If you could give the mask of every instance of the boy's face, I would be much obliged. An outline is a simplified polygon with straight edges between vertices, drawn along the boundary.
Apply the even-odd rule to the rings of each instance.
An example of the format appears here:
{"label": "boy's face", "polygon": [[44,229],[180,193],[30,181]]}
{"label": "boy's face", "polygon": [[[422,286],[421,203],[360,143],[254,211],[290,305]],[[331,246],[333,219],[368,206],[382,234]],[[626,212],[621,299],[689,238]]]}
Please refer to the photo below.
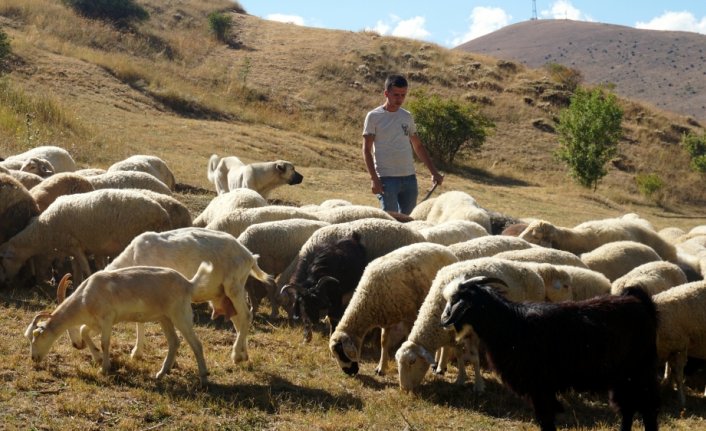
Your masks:
{"label": "boy's face", "polygon": [[392,86],[390,90],[385,90],[384,94],[387,100],[387,107],[389,111],[395,111],[401,107],[405,99],[408,89],[405,87],[398,87]]}

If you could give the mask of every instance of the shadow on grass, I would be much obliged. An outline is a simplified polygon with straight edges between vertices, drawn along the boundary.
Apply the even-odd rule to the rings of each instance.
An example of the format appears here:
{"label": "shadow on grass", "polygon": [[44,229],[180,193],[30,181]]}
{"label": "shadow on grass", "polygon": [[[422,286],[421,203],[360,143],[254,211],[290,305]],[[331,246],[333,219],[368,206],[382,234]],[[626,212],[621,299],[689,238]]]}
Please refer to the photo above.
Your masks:
{"label": "shadow on grass", "polygon": [[474,182],[486,185],[504,186],[511,187],[523,187],[536,186],[537,184],[530,183],[524,180],[504,175],[494,175],[486,170],[475,168],[468,166],[456,166],[452,167],[446,168],[446,172],[452,173]]}

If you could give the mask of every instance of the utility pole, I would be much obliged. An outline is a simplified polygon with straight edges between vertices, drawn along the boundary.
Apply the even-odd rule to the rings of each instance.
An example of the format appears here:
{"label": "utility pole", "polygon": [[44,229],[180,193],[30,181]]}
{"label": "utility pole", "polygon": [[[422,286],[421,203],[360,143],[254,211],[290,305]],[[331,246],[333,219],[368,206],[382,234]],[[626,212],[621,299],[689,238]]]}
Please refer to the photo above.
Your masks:
{"label": "utility pole", "polygon": [[531,20],[536,20],[538,19],[537,14],[536,4],[536,0],[532,0],[532,15]]}

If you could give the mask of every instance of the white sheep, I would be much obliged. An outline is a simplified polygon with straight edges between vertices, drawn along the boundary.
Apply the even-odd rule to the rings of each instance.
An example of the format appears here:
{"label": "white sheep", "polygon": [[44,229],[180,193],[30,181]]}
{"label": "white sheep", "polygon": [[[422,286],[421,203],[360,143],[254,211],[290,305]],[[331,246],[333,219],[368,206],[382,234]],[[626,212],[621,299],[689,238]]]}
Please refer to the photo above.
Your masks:
{"label": "white sheep", "polygon": [[175,197],[145,189],[138,189],[139,192],[160,204],[168,214],[171,222],[171,227],[174,229],[185,227],[192,227],[192,221],[191,214],[187,206],[175,198]]}
{"label": "white sheep", "polygon": [[438,270],[457,261],[456,257],[445,246],[423,242],[402,247],[372,261],[368,264],[345,312],[329,341],[329,348],[341,368],[347,373],[352,375],[357,373],[362,345],[365,335],[375,327],[382,328],[381,341],[381,356],[375,372],[379,375],[385,374],[389,359],[389,350],[392,344],[390,333],[395,326],[401,325],[405,332],[411,329],[418,311],[424,300]]}
{"label": "white sheep", "polygon": [[101,189],[144,189],[167,195],[173,195],[168,186],[152,175],[139,171],[110,171],[103,174],[85,177],[94,187],[96,190]]}
{"label": "white sheep", "polygon": [[434,223],[438,223],[449,220],[466,220],[473,221],[479,224],[489,233],[491,232],[490,216],[483,208],[479,207],[474,198],[464,192],[458,191],[449,191],[438,196],[431,204],[426,217],[415,216],[413,211],[411,215],[414,219],[423,219]]}
{"label": "white sheep", "polygon": [[447,220],[430,227],[419,229],[419,232],[425,237],[426,241],[444,245],[449,245],[463,242],[480,237],[489,235],[488,231],[482,226],[475,222],[467,220]]}
{"label": "white sheep", "polygon": [[435,223],[429,222],[425,220],[415,220],[405,223],[407,227],[418,231],[435,226]]}
{"label": "white sheep", "polygon": [[[197,303],[209,301],[213,310],[212,318],[222,315],[233,322],[237,333],[231,357],[235,363],[248,360],[247,339],[252,315],[247,304],[244,287],[249,274],[264,283],[273,283],[272,277],[261,269],[257,262],[258,256],[253,254],[229,234],[201,228],[190,227],[158,233],[146,232],[138,236],[107,266],[109,270],[139,265],[162,266],[173,268],[188,277],[197,270],[199,261],[207,260],[213,263],[214,269],[209,283],[194,291],[192,302]],[[143,337],[138,326],[138,341],[132,353],[136,356],[141,355]]]}
{"label": "white sheep", "polygon": [[658,311],[659,323],[657,330],[657,353],[660,360],[668,363],[671,376],[675,381],[681,406],[685,406],[684,383],[684,368],[688,357],[706,359],[706,314],[706,281],[702,280],[676,286],[657,294],[652,297]]}
{"label": "white sheep", "polygon": [[[174,364],[179,341],[175,328],[179,330],[195,354],[201,384],[206,384],[208,373],[202,346],[193,329],[193,314],[191,306],[192,293],[208,284],[212,268],[211,263],[203,262],[194,276],[189,280],[175,270],[157,267],[133,267],[110,271],[100,271],[85,280],[67,300],[63,302],[52,312],[43,312],[36,315],[25,331],[25,335],[30,341],[31,358],[35,363],[43,360],[54,342],[64,331],[79,327],[81,338],[88,346],[95,360],[102,362],[102,373],[107,374],[110,369],[110,348],[111,330],[115,323],[129,321],[145,322],[152,321],[159,322],[167,338],[169,349],[161,369],[155,376],[159,379],[169,372]],[[101,334],[101,352],[97,349],[90,337],[93,331]]]}
{"label": "white sheep", "polygon": [[651,295],[654,295],[675,286],[687,283],[687,278],[683,270],[678,266],[670,262],[660,261],[655,261],[646,263],[635,268],[612,283],[611,290],[611,294],[618,295],[627,288],[632,287],[637,287],[641,288]]}
{"label": "white sheep", "polygon": [[438,198],[434,197],[418,203],[409,215],[416,220],[426,220],[429,213],[434,205],[434,201]]}
{"label": "white sheep", "polygon": [[657,232],[658,234],[667,241],[674,244],[676,239],[680,237],[686,233],[683,229],[676,227],[666,227]]}
{"label": "white sheep", "polygon": [[91,254],[102,256],[115,256],[121,252],[135,236],[146,231],[163,231],[171,228],[169,215],[158,203],[135,190],[122,190],[108,189],[59,197],[43,212],[37,217],[32,219],[24,229],[0,246],[0,280],[13,278],[28,259],[55,249],[57,253],[74,257],[78,262],[80,269],[73,277],[77,280],[81,280],[92,273],[86,257]]}
{"label": "white sheep", "polygon": [[11,176],[6,174],[0,173],[0,244],[4,243],[27,226],[32,218],[40,214],[40,209],[29,191],[18,181]]}
{"label": "white sheep", "polygon": [[[439,270],[423,303],[408,338],[398,350],[395,356],[397,363],[401,390],[410,391],[417,387],[422,381],[431,364],[435,364],[434,353],[440,348],[455,345],[455,333],[442,328],[439,324],[446,302],[442,294],[443,288],[452,283],[459,283],[466,279],[476,276],[485,276],[501,279],[508,287],[498,284],[497,289],[506,297],[514,301],[543,301],[545,297],[544,281],[533,269],[521,263],[489,257],[463,261],[449,265]],[[479,359],[476,352],[473,356],[476,380],[474,388],[479,391],[484,387],[479,368]],[[457,383],[461,383],[466,376],[460,366]],[[477,339],[473,343],[477,347]]]}
{"label": "white sheep", "polygon": [[562,250],[543,247],[531,247],[525,249],[513,250],[501,252],[495,255],[496,258],[500,258],[517,261],[528,262],[536,262],[549,263],[555,265],[569,265],[584,268],[589,268],[579,257],[572,253]]}
{"label": "white sheep", "polygon": [[80,169],[75,171],[76,174],[86,177],[88,177],[102,174],[108,172],[104,169],[100,168],[83,168],[85,169]]}
{"label": "white sheep", "polygon": [[51,177],[55,172],[54,168],[49,161],[42,158],[33,157],[26,160],[22,165],[19,170],[25,172],[35,174],[43,178]]}
{"label": "white sheep", "polygon": [[54,173],[65,172],[71,172],[77,169],[76,164],[69,152],[62,148],[55,146],[39,146],[31,149],[19,154],[8,156],[4,161],[0,162],[0,165],[9,169],[20,170],[25,161],[31,158],[39,158],[48,161],[54,169]]}
{"label": "white sheep", "polygon": [[379,208],[361,205],[341,205],[328,208],[323,208],[311,213],[314,215],[320,220],[333,224],[347,222],[367,218],[377,218],[389,220],[394,220],[394,218],[385,211]]}
{"label": "white sheep", "polygon": [[[297,255],[302,246],[316,230],[329,225],[329,223],[317,220],[299,219],[288,219],[254,224],[246,228],[237,238],[240,243],[253,253],[260,256],[258,262],[263,271],[275,276],[283,272],[290,263]],[[259,283],[250,277],[245,285],[253,308],[253,312],[257,311],[260,302],[263,297],[267,296],[272,307],[270,316],[274,318],[278,315],[278,310],[280,303],[277,292],[274,285]]]}
{"label": "white sheep", "polygon": [[218,195],[210,201],[206,208],[193,221],[194,226],[199,227],[205,227],[215,219],[226,216],[232,212],[240,209],[262,207],[268,205],[267,201],[256,191],[245,188],[239,188]]}
{"label": "white sheep", "polygon": [[642,243],[633,241],[617,241],[604,244],[589,252],[581,254],[581,260],[585,263],[588,268],[601,273],[605,275],[611,282],[624,275],[636,267],[648,262],[657,261],[661,260],[659,254],[652,248]]}
{"label": "white sheep", "polygon": [[569,265],[557,265],[557,268],[567,272],[571,278],[571,285],[572,299],[577,301],[610,294],[611,286],[611,282],[606,276],[599,272],[586,268]]}
{"label": "white sheep", "polygon": [[457,256],[459,260],[469,260],[484,257],[489,257],[505,251],[526,249],[536,247],[532,244],[519,238],[510,236],[486,236],[451,245],[448,248]]}
{"label": "white sheep", "polygon": [[8,170],[8,174],[14,178],[22,184],[26,189],[30,190],[43,181],[42,177],[36,174],[22,171],[18,170]]}
{"label": "white sheep", "polygon": [[121,161],[115,163],[107,169],[108,172],[119,171],[140,171],[152,175],[166,185],[171,191],[175,191],[176,181],[173,172],[168,166],[165,161],[158,157],[150,155],[134,155]]}
{"label": "white sheep", "polygon": [[51,176],[43,181],[32,189],[30,193],[36,202],[40,210],[43,211],[60,196],[73,194],[90,192],[94,190],[93,185],[85,178],[73,172],[63,172]]}
{"label": "white sheep", "polygon": [[635,241],[651,247],[664,260],[677,263],[677,255],[675,247],[660,236],[654,230],[648,229],[642,222],[619,218],[587,221],[572,228],[567,228],[556,226],[546,221],[540,220],[534,221],[518,236],[532,243],[567,251],[579,255],[590,251],[606,243],[618,241]]}
{"label": "white sheep", "polygon": [[315,220],[320,221],[317,216],[301,210],[298,208],[289,206],[270,205],[256,208],[245,208],[236,210],[225,215],[214,219],[205,226],[209,229],[223,231],[237,237],[248,227],[255,224],[272,221],[284,220],[293,218]]}

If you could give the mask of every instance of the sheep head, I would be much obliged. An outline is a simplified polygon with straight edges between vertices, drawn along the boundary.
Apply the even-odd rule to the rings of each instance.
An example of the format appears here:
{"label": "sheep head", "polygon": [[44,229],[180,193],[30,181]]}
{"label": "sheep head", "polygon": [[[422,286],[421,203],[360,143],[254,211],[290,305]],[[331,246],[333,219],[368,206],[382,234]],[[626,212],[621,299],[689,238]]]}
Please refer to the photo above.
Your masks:
{"label": "sheep head", "polygon": [[39,176],[43,178],[49,177],[55,173],[54,167],[48,160],[41,158],[30,158],[21,165],[20,171],[28,172]]}
{"label": "sheep head", "polygon": [[436,368],[436,361],[433,355],[427,349],[420,345],[408,340],[404,342],[394,355],[398,366],[398,370],[400,387],[403,391],[412,391],[421,383],[427,371],[431,368]]}
{"label": "sheep head", "polygon": [[[30,342],[30,351],[31,357],[34,362],[40,362],[45,357],[54,341],[56,337],[52,336],[50,331],[45,330],[49,319],[51,319],[51,312],[46,311],[36,314],[32,321],[25,331],[24,335]],[[44,318],[48,320],[44,322],[39,321]]]}
{"label": "sheep head", "polygon": [[17,275],[25,261],[22,257],[18,255],[16,248],[8,242],[7,242],[0,246],[0,281],[4,281],[6,282],[12,279]]}
{"label": "sheep head", "polygon": [[359,372],[359,352],[350,336],[343,332],[336,331],[331,337],[329,344],[329,348],[337,362],[344,372],[352,377]]}
{"label": "sheep head", "polygon": [[535,220],[529,224],[527,228],[519,235],[519,238],[523,239],[531,243],[551,248],[555,241],[556,234],[556,227],[547,221],[539,220]]}

